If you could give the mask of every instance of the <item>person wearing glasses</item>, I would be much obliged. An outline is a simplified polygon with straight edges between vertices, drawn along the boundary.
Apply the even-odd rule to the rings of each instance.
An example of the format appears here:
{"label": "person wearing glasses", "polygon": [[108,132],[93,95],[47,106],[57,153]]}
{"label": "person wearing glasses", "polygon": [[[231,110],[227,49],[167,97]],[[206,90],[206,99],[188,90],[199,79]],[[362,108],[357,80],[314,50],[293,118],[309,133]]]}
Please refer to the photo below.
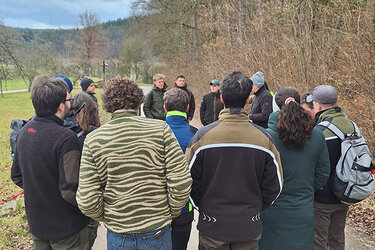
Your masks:
{"label": "person wearing glasses", "polygon": [[29,228],[34,244],[34,249],[89,249],[88,230],[89,218],[83,215],[77,206],[75,195],[78,186],[79,164],[80,155],[79,146],[76,134],[69,129],[63,127],[63,121],[70,114],[72,98],[68,86],[63,79],[52,76],[43,75],[38,77],[32,84],[31,97],[36,116],[23,127],[18,134],[15,155],[11,170],[11,177],[13,182],[24,190],[25,207]]}

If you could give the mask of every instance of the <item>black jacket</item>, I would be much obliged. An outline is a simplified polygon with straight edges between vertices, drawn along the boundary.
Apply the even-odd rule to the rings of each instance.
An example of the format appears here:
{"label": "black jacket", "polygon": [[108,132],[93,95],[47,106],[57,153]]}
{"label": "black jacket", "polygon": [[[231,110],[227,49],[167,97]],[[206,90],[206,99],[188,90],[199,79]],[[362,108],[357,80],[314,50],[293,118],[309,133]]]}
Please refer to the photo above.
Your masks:
{"label": "black jacket", "polygon": [[15,184],[24,189],[25,209],[31,233],[44,240],[58,240],[65,239],[81,231],[89,222],[89,218],[83,215],[76,205],[75,194],[78,186],[79,166],[80,155],[78,142],[76,134],[72,131],[66,128],[62,127],[63,121],[54,115],[49,117],[37,117],[29,122],[22,128],[17,137],[16,151],[11,171],[11,178]]}
{"label": "black jacket", "polygon": [[217,120],[218,120],[219,115],[220,111],[224,108],[224,106],[221,102],[220,97],[220,91],[216,92],[218,93],[212,93],[206,94],[203,98],[202,103],[200,109],[200,118],[201,122],[204,126],[209,124]]}
{"label": "black jacket", "polygon": [[183,90],[188,94],[189,106],[188,112],[186,113],[187,115],[187,121],[190,122],[193,118],[195,110],[195,98],[193,94],[190,90],[187,89],[187,87],[186,83],[184,87],[180,87],[175,84],[175,87],[179,88]]}
{"label": "black jacket", "polygon": [[251,110],[249,114],[249,119],[253,121],[253,123],[254,123],[264,128],[268,128],[268,120],[269,116],[272,112],[272,97],[271,95],[263,85],[257,92],[256,92],[251,105]]}

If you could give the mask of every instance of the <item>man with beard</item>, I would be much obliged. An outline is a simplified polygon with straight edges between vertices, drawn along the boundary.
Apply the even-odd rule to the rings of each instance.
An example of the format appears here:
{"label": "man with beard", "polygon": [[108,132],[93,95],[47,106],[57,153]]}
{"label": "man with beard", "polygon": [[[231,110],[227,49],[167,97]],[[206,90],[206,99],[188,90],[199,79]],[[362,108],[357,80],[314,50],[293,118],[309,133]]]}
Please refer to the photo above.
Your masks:
{"label": "man with beard", "polygon": [[72,98],[68,87],[65,81],[59,78],[45,75],[37,78],[32,84],[31,97],[35,111],[36,117],[25,125],[18,134],[15,155],[11,171],[11,178],[16,185],[24,189],[25,208],[30,231],[34,244],[34,249],[88,249],[88,228],[89,218],[83,215],[77,206],[75,195],[78,186],[79,164],[80,156],[79,145],[76,134],[72,131],[63,127],[63,120],[70,114]]}
{"label": "man with beard", "polygon": [[175,86],[175,87],[179,88],[183,90],[188,94],[189,99],[189,108],[187,112],[187,121],[190,122],[193,118],[195,110],[195,99],[193,94],[188,88],[187,90],[187,85],[185,81],[185,77],[184,75],[180,75],[176,77]]}

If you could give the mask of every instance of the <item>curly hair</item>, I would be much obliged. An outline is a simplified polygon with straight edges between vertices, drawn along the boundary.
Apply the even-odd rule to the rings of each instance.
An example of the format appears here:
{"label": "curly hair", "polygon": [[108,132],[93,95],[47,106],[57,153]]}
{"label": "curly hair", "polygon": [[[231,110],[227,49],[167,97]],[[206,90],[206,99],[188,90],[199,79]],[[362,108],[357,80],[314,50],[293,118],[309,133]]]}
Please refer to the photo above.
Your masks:
{"label": "curly hair", "polygon": [[[275,100],[281,111],[280,112],[278,120],[277,129],[278,136],[285,145],[291,148],[302,148],[306,145],[307,141],[312,135],[312,131],[314,127],[314,122],[310,114],[306,111],[300,106],[300,97],[299,93],[295,90],[290,88],[279,89],[275,97]],[[293,98],[291,102],[288,103],[288,98]]]}
{"label": "curly hair", "polygon": [[133,80],[117,77],[107,81],[104,87],[104,91],[101,97],[103,104],[102,103],[103,109],[110,113],[112,113],[120,109],[131,109],[136,110],[142,104],[144,99],[144,95],[142,90]]}
{"label": "curly hair", "polygon": [[100,123],[99,120],[99,113],[97,104],[94,101],[91,97],[91,96],[84,92],[80,92],[80,93],[74,96],[74,99],[73,106],[76,107],[82,103],[86,104],[85,105],[79,113],[75,115],[75,120],[78,125],[85,133],[89,133],[91,130],[91,126],[89,125],[94,125],[98,127]]}

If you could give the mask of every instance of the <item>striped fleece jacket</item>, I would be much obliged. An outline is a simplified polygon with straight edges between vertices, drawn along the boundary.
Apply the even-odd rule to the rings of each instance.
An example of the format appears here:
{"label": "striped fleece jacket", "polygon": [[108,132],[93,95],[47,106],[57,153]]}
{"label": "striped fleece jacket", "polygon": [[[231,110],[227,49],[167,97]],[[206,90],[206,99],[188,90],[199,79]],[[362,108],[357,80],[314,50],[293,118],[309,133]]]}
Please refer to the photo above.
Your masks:
{"label": "striped fleece jacket", "polygon": [[89,134],[85,141],[82,154],[79,184],[77,192],[77,202],[79,207],[84,214],[96,220],[103,221],[108,229],[116,233],[143,233],[153,231],[162,228],[171,223],[173,217],[177,217],[188,199],[192,182],[184,155],[172,131],[164,121],[156,120],[137,116],[134,110],[117,110],[112,114],[111,121]]}
{"label": "striped fleece jacket", "polygon": [[254,240],[261,232],[260,211],[269,207],[281,192],[283,179],[279,154],[270,136],[266,130],[249,122],[246,112],[241,108],[222,109],[217,121],[199,129],[191,141],[186,152],[193,181],[191,196],[195,204],[199,209],[198,229],[202,234],[214,239],[227,242],[237,242]]}

